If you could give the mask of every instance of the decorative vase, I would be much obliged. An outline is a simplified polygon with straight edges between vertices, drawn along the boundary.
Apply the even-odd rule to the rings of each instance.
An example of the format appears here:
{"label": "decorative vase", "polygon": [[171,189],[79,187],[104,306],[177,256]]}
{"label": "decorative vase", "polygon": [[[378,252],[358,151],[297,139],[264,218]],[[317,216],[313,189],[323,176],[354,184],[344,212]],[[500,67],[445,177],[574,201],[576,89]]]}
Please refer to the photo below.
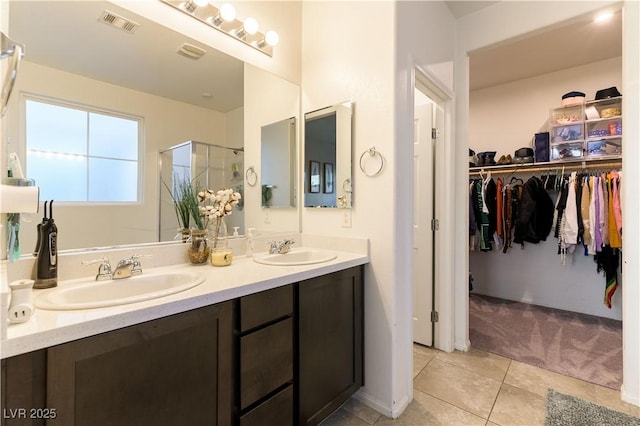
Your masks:
{"label": "decorative vase", "polygon": [[211,252],[210,261],[213,266],[227,266],[232,263],[233,255],[232,251],[228,246],[228,237],[226,224],[223,218],[218,218],[214,224],[214,230],[213,247]]}
{"label": "decorative vase", "polygon": [[194,265],[206,264],[211,252],[208,240],[208,234],[207,230],[191,230],[191,240],[187,250],[188,254],[189,262]]}
{"label": "decorative vase", "polygon": [[180,239],[183,243],[187,243],[191,235],[191,231],[187,228],[179,228],[178,233],[174,239],[175,240]]}

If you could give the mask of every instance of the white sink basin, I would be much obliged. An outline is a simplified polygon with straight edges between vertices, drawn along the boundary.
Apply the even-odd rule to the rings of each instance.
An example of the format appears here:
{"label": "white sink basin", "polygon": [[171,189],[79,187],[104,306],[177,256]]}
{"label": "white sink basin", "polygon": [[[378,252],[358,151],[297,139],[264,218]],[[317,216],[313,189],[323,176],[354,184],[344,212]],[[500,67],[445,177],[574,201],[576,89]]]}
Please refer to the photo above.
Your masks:
{"label": "white sink basin", "polygon": [[292,249],[289,253],[281,254],[271,254],[262,256],[254,257],[255,262],[268,265],[285,266],[290,266],[312,264],[321,263],[333,260],[338,256],[336,254],[328,251],[300,248],[302,249]]}
{"label": "white sink basin", "polygon": [[114,306],[138,302],[166,296],[180,292],[199,285],[204,281],[204,277],[200,274],[185,271],[159,274],[144,274],[124,279],[101,281],[86,281],[65,285],[51,289],[45,290],[36,297],[34,303],[37,308],[51,310],[64,310],[87,309]]}

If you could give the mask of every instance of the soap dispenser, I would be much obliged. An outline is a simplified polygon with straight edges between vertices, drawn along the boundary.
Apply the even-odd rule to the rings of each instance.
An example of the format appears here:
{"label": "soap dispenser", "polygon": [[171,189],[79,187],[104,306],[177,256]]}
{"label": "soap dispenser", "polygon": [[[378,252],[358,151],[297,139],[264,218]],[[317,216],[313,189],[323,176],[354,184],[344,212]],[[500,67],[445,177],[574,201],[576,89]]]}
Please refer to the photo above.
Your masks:
{"label": "soap dispenser", "polygon": [[43,289],[57,286],[57,263],[58,259],[57,252],[57,227],[54,222],[52,215],[52,209],[53,199],[49,203],[49,218],[45,209],[43,222],[39,225],[39,233],[38,237],[39,243],[36,265],[36,276],[35,283],[33,288],[38,289]]}
{"label": "soap dispenser", "polygon": [[246,249],[245,253],[246,257],[252,257],[253,255],[254,248],[253,244],[253,233],[255,229],[256,228],[248,228],[247,230],[246,245]]}

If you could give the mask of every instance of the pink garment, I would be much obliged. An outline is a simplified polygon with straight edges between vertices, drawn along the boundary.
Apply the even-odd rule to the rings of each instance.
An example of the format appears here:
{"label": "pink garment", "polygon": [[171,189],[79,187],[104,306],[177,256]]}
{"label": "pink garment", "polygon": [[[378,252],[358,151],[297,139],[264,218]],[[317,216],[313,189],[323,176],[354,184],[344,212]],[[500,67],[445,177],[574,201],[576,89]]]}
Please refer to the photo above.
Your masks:
{"label": "pink garment", "polygon": [[611,176],[613,200],[613,210],[617,229],[622,237],[622,213],[621,208],[619,187],[620,183],[620,175],[616,170],[611,171]]}

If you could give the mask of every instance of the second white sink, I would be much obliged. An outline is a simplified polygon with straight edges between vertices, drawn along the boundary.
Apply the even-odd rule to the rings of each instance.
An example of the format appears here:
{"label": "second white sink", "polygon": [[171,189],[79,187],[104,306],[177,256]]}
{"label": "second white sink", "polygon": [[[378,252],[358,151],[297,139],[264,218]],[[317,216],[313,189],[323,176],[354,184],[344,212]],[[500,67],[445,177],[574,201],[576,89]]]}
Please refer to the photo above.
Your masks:
{"label": "second white sink", "polygon": [[336,254],[332,252],[315,249],[299,248],[301,249],[292,249],[289,253],[281,254],[272,254],[254,257],[255,262],[268,265],[285,266],[291,266],[311,264],[321,263],[333,260],[337,258]]}
{"label": "second white sink", "polygon": [[125,279],[102,281],[86,281],[64,285],[51,289],[45,290],[35,298],[35,306],[40,309],[55,310],[68,310],[97,308],[127,304],[158,298],[177,293],[199,285],[204,281],[204,277],[196,272],[181,271],[158,274],[144,274]]}

